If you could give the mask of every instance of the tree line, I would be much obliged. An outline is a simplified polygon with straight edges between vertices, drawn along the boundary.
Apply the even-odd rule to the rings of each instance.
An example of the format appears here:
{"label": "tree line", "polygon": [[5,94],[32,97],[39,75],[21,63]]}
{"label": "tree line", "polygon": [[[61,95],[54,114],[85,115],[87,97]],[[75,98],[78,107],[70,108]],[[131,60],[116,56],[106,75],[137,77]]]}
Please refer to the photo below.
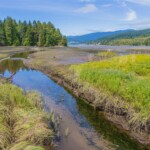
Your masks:
{"label": "tree line", "polygon": [[111,41],[107,40],[103,40],[100,44],[105,45],[125,45],[140,46],[150,46],[150,37],[139,37],[135,38],[131,38],[125,39],[121,39],[109,40]]}
{"label": "tree line", "polygon": [[146,29],[142,30],[134,30],[128,31],[124,33],[114,34],[116,35],[107,36],[103,38],[98,39],[94,41],[89,42],[91,45],[91,43],[94,44],[109,45],[133,45],[137,46],[142,45],[150,46],[150,29]]}
{"label": "tree line", "polygon": [[61,34],[60,30],[55,28],[53,24],[50,22],[47,23],[38,21],[32,21],[34,22],[28,21],[30,22],[24,21],[18,21],[18,22],[10,17],[5,18],[7,19],[1,20],[0,21],[0,45],[3,46],[54,46],[58,45],[67,46],[67,41],[66,37]]}

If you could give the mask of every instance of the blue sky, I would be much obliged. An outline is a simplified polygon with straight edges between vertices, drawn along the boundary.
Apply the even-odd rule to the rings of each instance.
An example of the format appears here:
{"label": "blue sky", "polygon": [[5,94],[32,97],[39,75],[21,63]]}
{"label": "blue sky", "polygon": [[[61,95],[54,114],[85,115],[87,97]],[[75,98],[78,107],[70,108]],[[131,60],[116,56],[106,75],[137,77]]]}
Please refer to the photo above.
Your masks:
{"label": "blue sky", "polygon": [[4,19],[5,17],[10,16],[18,20],[38,20],[47,22],[50,21],[58,28],[61,30],[64,35],[77,35],[94,32],[103,31],[111,31],[123,29],[139,29],[150,28],[150,0],[1,0],[0,5],[0,19]]}

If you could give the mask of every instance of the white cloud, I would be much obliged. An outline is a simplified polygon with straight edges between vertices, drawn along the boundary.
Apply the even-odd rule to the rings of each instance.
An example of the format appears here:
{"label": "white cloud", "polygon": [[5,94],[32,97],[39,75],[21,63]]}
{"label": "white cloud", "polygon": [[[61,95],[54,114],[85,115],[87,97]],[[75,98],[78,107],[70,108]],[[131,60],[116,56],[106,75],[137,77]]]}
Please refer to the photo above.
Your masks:
{"label": "white cloud", "polygon": [[134,22],[122,24],[120,25],[126,25],[135,26],[133,27],[137,26],[150,25],[150,20],[146,20],[142,21]]}
{"label": "white cloud", "polygon": [[132,21],[136,19],[137,19],[137,15],[135,11],[134,10],[130,10],[127,14],[125,20],[126,21]]}
{"label": "white cloud", "polygon": [[93,4],[89,4],[85,5],[85,6],[80,8],[76,10],[75,11],[75,12],[80,13],[88,13],[96,11],[98,8]]}
{"label": "white cloud", "polygon": [[150,5],[150,0],[125,0],[128,2],[139,4],[144,5]]}
{"label": "white cloud", "polygon": [[121,24],[119,25],[123,26],[121,25],[126,26],[129,28],[136,29],[143,29],[150,28],[150,20],[142,20],[144,21],[139,21],[127,23]]}

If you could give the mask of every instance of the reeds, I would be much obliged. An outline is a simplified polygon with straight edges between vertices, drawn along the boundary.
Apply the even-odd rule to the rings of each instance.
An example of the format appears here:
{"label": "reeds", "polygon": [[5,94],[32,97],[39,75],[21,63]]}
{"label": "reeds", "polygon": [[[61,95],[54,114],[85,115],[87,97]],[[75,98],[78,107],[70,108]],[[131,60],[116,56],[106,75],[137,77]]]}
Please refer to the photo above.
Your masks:
{"label": "reeds", "polygon": [[103,57],[110,57],[117,56],[117,53],[112,51],[104,51],[102,52],[98,52],[98,54],[96,55]]}
{"label": "reeds", "polygon": [[25,96],[23,92],[23,91],[17,87],[13,85],[7,83],[3,84],[0,84],[0,149],[5,150],[9,149],[10,150],[34,150],[32,149],[40,150],[44,150],[46,145],[50,147],[51,143],[51,139],[54,135],[53,131],[49,128],[48,123],[49,125],[49,118],[42,108],[42,104],[41,103],[40,98],[36,92],[27,92]]}

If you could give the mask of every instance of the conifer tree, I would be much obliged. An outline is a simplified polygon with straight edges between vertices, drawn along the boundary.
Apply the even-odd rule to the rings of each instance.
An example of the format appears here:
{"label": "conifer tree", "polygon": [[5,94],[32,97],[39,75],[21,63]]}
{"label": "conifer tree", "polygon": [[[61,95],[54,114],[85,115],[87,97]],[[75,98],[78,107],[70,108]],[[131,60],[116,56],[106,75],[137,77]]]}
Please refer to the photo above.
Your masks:
{"label": "conifer tree", "polygon": [[0,21],[0,46],[6,45],[6,43],[4,42],[6,42],[4,29],[4,25],[2,21]]}
{"label": "conifer tree", "polygon": [[26,46],[49,46],[62,45],[67,46],[67,42],[66,37],[63,36],[58,28],[57,30],[51,22],[46,23],[42,23],[39,21],[28,22],[28,24],[25,20],[24,22],[20,21],[16,22],[15,20],[10,17],[8,17],[2,21],[0,21],[0,45],[6,45],[10,46],[13,45],[17,46],[21,45]]}

